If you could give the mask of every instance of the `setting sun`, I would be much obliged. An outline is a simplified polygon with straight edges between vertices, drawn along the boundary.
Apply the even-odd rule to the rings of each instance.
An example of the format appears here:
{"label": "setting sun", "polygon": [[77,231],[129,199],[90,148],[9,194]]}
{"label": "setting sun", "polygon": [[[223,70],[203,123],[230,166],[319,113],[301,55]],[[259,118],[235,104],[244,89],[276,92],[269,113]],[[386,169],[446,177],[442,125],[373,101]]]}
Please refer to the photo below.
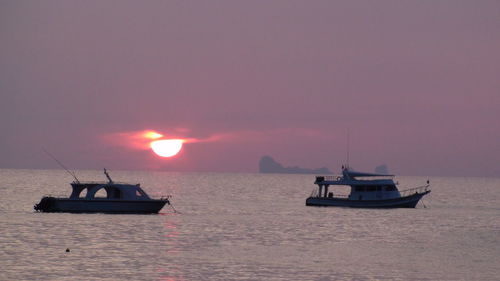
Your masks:
{"label": "setting sun", "polygon": [[178,139],[167,139],[165,140],[160,140],[152,141],[150,144],[152,150],[158,155],[162,157],[170,157],[174,156],[182,149],[183,141],[184,140]]}

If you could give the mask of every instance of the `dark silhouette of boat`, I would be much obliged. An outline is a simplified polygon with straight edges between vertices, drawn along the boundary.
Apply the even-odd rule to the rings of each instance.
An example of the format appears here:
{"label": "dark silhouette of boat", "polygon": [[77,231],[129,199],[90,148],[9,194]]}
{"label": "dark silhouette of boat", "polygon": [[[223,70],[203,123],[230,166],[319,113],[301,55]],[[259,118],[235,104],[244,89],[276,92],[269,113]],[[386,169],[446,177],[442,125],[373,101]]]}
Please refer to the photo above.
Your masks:
{"label": "dark silhouette of boat", "polygon": [[[104,172],[109,182],[80,182],[75,176],[75,181],[71,183],[72,188],[72,192],[69,198],[61,198],[49,196],[43,197],[39,203],[34,206],[35,210],[41,212],[58,212],[81,213],[118,213],[141,214],[157,213],[163,208],[165,204],[170,204],[169,200],[169,196],[158,199],[153,199],[149,197],[139,184],[120,183],[112,181],[105,168]],[[95,197],[100,190],[106,191],[106,197]],[[82,198],[81,194],[85,189],[86,193]]]}

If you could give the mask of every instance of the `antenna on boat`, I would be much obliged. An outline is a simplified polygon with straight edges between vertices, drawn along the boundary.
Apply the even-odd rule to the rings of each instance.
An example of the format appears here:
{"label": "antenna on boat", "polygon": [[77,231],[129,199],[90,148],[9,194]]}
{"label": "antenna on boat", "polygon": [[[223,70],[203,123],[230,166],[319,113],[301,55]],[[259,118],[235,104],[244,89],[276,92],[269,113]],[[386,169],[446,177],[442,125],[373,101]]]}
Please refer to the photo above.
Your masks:
{"label": "antenna on boat", "polygon": [[48,155],[57,163],[67,172],[75,179],[76,183],[80,183],[74,172],[70,171],[67,167],[66,168],[63,164],[44,148],[41,149]]}
{"label": "antenna on boat", "polygon": [[104,173],[108,179],[110,184],[113,184],[113,181],[109,175],[105,167],[104,169]]}
{"label": "antenna on boat", "polygon": [[349,156],[350,148],[350,131],[351,130],[347,129],[347,150],[346,154],[347,158],[346,160],[347,160],[346,167],[348,170],[349,166],[349,158],[350,154]]}

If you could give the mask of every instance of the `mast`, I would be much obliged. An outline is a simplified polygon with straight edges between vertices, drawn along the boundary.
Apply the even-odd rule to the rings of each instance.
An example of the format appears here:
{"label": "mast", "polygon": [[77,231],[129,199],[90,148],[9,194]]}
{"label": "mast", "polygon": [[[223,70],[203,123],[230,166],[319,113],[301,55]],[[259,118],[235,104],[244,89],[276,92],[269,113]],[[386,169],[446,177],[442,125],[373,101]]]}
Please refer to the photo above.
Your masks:
{"label": "mast", "polygon": [[347,160],[346,158],[347,163],[346,164],[346,168],[349,168],[350,148],[350,131],[348,127],[347,132],[347,149],[346,154]]}

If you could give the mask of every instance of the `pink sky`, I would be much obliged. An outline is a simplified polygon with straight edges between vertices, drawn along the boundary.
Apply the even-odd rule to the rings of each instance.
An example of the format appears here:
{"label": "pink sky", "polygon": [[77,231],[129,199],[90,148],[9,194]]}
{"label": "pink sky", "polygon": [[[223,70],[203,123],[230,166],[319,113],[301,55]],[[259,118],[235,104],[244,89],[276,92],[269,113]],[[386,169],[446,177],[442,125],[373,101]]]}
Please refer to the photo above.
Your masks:
{"label": "pink sky", "polygon": [[[43,146],[68,166],[77,169],[123,169],[181,171],[257,172],[259,158],[268,154],[286,166],[325,167],[337,171],[345,160],[347,133],[349,129],[351,165],[360,170],[373,171],[375,166],[386,163],[391,172],[404,175],[455,176],[500,176],[500,2],[496,1],[221,1],[0,1],[0,131],[0,168],[58,168],[42,151]],[[109,135],[154,129],[166,136],[213,140],[187,143],[175,158],[160,158],[148,150],[133,149],[122,144],[119,137],[109,142]]]}

